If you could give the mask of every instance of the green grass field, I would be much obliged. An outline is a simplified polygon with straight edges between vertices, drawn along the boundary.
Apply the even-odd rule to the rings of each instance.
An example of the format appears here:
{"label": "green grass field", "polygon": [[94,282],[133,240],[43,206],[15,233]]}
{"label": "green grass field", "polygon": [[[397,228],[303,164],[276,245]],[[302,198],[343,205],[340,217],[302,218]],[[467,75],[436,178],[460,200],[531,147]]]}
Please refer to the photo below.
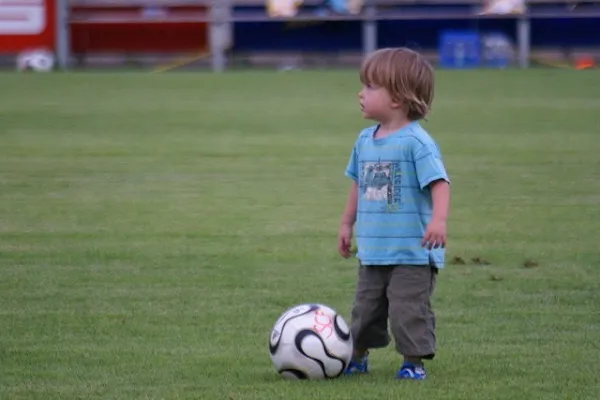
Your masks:
{"label": "green grass field", "polygon": [[[232,73],[221,75],[187,73],[160,75],[127,73],[109,74],[0,75],[0,299],[0,399],[223,399],[227,400],[374,399],[597,399],[600,387],[600,253],[598,249],[600,209],[599,71],[502,71],[439,72],[434,111],[425,125],[441,146],[453,184],[448,266],[440,275],[433,303],[438,317],[438,358],[427,365],[430,379],[423,383],[393,381],[399,360],[391,347],[373,352],[371,376],[322,382],[284,382],[272,369],[266,347],[271,326],[282,311],[297,302],[323,302],[348,317],[355,283],[356,262],[340,259],[336,251],[337,229],[349,182],[342,174],[357,133],[371,122],[362,120],[357,107],[358,75],[353,72]],[[465,259],[465,265],[451,265],[454,257]],[[490,265],[477,265],[471,258],[485,259]]]}

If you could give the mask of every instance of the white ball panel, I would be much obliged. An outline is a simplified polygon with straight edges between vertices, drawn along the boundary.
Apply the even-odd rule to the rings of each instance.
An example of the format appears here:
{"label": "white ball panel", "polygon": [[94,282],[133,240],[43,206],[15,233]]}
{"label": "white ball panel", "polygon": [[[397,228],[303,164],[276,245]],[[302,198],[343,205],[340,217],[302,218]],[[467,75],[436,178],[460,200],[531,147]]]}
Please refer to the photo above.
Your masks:
{"label": "white ball panel", "polygon": [[311,309],[311,305],[299,305],[290,308],[283,313],[278,319],[272,328],[270,342],[271,346],[275,346],[280,338],[283,328],[287,321],[297,316],[310,311]]}

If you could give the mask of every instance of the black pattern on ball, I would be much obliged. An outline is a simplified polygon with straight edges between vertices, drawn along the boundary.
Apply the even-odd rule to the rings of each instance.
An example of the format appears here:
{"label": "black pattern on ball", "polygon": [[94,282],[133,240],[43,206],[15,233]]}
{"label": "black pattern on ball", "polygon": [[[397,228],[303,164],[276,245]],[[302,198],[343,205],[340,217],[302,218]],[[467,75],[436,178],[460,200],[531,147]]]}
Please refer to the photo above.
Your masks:
{"label": "black pattern on ball", "polygon": [[338,321],[339,315],[336,314],[335,318],[334,319],[334,329],[337,335],[340,339],[345,341],[349,341],[351,337],[351,335],[350,331],[346,332],[343,331],[339,325]]}
{"label": "black pattern on ball", "polygon": [[297,379],[302,380],[307,380],[308,378],[306,374],[298,370],[294,369],[285,369],[278,371],[279,374],[288,373],[289,373],[295,376]]}
{"label": "black pattern on ball", "polygon": [[[307,310],[301,313],[294,315],[290,317],[285,321],[281,327],[280,332],[278,332],[279,336],[276,342],[274,344],[270,339],[269,344],[269,350],[271,355],[275,354],[279,346],[283,331],[284,331],[286,326],[288,322],[298,317],[302,316],[319,309],[318,305],[311,304],[306,306],[308,306]],[[289,309],[292,310],[293,308]]]}
{"label": "black pattern on ball", "polygon": [[[344,360],[330,353],[325,344],[321,336],[311,330],[306,329],[298,332],[295,338],[295,345],[297,350],[304,356],[316,362],[320,367],[323,373],[323,376],[328,379],[338,378],[344,371],[346,364]],[[325,367],[322,361],[313,357],[309,356],[302,348],[302,342],[305,338],[311,336],[315,336],[321,343],[324,352],[329,358],[340,361],[342,367],[339,373],[334,376],[329,376],[326,371]]]}

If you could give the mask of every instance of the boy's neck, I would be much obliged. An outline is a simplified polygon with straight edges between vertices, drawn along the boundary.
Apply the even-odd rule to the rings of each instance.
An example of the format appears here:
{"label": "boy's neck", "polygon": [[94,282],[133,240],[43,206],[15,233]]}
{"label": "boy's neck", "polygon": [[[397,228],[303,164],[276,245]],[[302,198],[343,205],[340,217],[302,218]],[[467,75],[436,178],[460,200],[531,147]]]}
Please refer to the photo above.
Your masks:
{"label": "boy's neck", "polygon": [[403,128],[413,122],[403,116],[397,116],[388,120],[383,121],[379,121],[379,126],[375,134],[375,137],[384,137],[389,135]]}

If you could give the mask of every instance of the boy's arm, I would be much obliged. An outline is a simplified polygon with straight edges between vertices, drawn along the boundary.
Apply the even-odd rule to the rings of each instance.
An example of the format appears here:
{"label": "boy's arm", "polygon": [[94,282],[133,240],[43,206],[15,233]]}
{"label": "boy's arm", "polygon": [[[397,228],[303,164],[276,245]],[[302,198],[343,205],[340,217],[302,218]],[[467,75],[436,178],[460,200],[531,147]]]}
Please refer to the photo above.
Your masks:
{"label": "boy's arm", "polygon": [[346,167],[345,176],[353,180],[348,194],[345,207],[341,218],[338,236],[338,250],[341,256],[348,259],[351,255],[351,245],[353,229],[356,219],[358,196],[358,169],[358,153],[357,149],[358,145],[358,140],[354,146],[347,165]]}
{"label": "boy's arm", "polygon": [[351,247],[353,227],[356,220],[358,189],[359,188],[355,180],[352,184],[347,197],[346,205],[342,214],[338,237],[338,251],[342,257],[349,258],[352,254]]}
{"label": "boy's arm", "polygon": [[430,249],[432,248],[445,247],[447,238],[446,235],[446,223],[449,211],[450,197],[450,190],[448,182],[443,179],[439,179],[430,183],[429,186],[432,198],[433,207],[431,220],[427,226],[421,245]]}
{"label": "boy's arm", "polygon": [[435,181],[430,184],[430,188],[432,197],[433,208],[432,213],[432,220],[434,220],[446,222],[449,213],[450,199],[450,186],[446,180],[441,179]]}
{"label": "boy's arm", "polygon": [[353,226],[355,222],[356,218],[357,207],[358,191],[358,185],[356,181],[353,181],[350,188],[347,198],[345,207],[342,216],[341,221],[341,225]]}
{"label": "boy's arm", "polygon": [[414,155],[418,181],[421,188],[429,188],[432,199],[432,214],[431,219],[426,228],[424,236],[422,240],[422,246],[430,248],[446,247],[446,221],[449,213],[450,197],[449,179],[442,161],[440,152],[436,145],[423,145],[415,149]]}

